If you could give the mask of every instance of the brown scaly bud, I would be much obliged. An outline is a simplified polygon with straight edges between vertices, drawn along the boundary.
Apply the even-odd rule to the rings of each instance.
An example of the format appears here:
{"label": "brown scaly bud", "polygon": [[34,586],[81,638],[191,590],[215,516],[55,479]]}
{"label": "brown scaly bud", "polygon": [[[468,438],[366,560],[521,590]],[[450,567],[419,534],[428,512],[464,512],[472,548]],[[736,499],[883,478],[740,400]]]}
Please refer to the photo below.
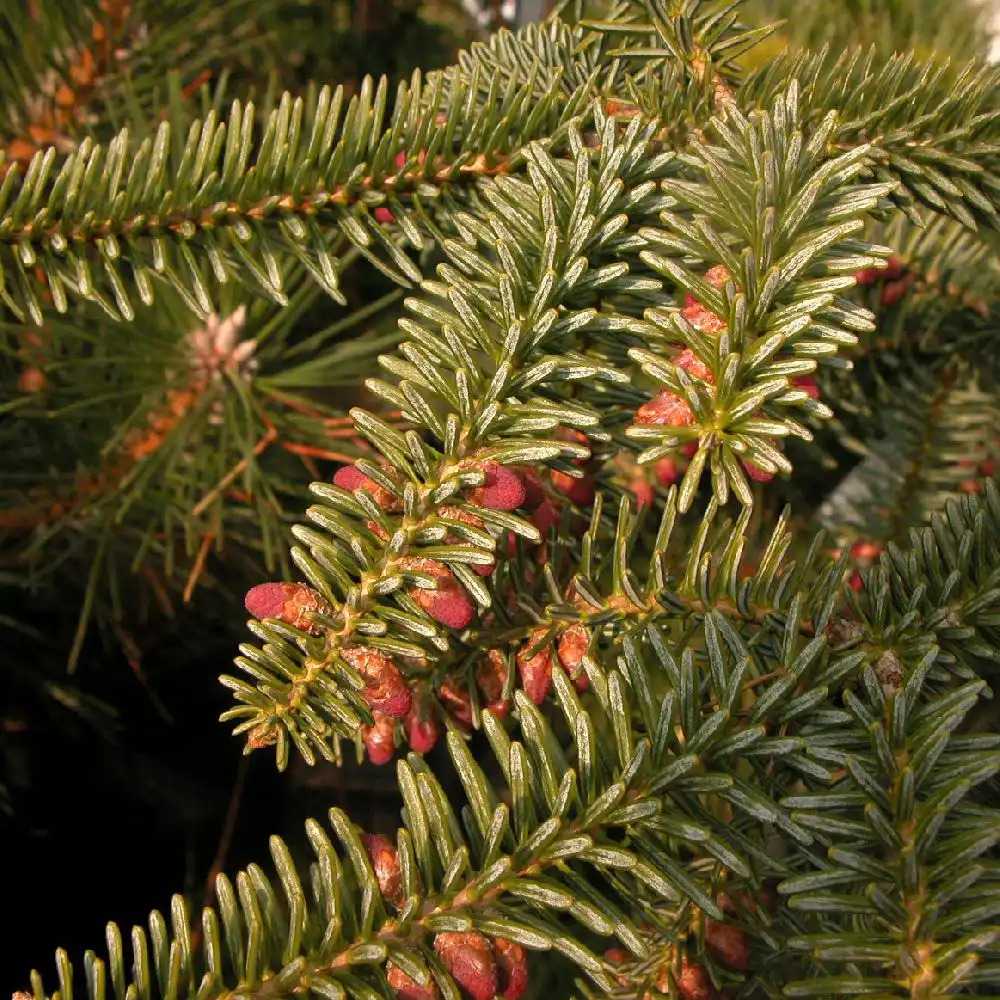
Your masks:
{"label": "brown scaly bud", "polygon": [[439,579],[437,589],[432,590],[416,587],[409,588],[407,593],[430,617],[447,627],[460,630],[468,626],[475,614],[475,607],[469,595],[444,563],[424,558],[403,557],[398,561],[401,568],[424,573]]}
{"label": "brown scaly bud", "polygon": [[428,983],[422,986],[390,961],[386,967],[388,983],[393,990],[397,1000],[439,1000],[440,995],[437,985],[432,977],[428,977]]}
{"label": "brown scaly bud", "polygon": [[634,426],[669,426],[680,427],[691,426],[695,421],[695,415],[688,403],[678,395],[664,388],[653,398],[640,406],[633,421]]}
{"label": "brown scaly bud", "polygon": [[526,990],[529,981],[527,960],[524,948],[519,944],[497,937],[494,941],[495,957],[498,969],[499,996],[507,1000],[518,1000]]}
{"label": "brown scaly bud", "polygon": [[705,925],[705,939],[707,948],[718,961],[737,971],[746,971],[750,968],[751,954],[747,937],[744,931],[735,924],[719,922],[709,919]]}
{"label": "brown scaly bud", "polygon": [[374,711],[374,725],[361,727],[361,736],[371,763],[381,766],[391,762],[395,755],[394,735],[395,731],[395,719]]}
{"label": "brown scaly bud", "polygon": [[503,656],[498,649],[490,649],[477,665],[475,673],[476,683],[483,698],[483,707],[491,711],[499,719],[505,718],[509,711],[510,701],[503,698],[503,692],[507,679],[507,667]]}
{"label": "brown scaly bud", "polygon": [[552,662],[551,649],[546,645],[529,657],[528,653],[545,632],[543,631],[533,634],[524,642],[516,657],[517,664],[525,694],[536,705],[541,704],[551,688]]}
{"label": "brown scaly bud", "polygon": [[250,749],[255,750],[270,746],[277,744],[279,738],[277,729],[273,724],[265,723],[261,723],[251,729],[247,736],[247,744]]}
{"label": "brown scaly bud", "polygon": [[367,685],[362,694],[372,709],[394,718],[402,718],[409,712],[412,702],[412,696],[392,658],[374,647],[358,646],[340,650],[341,657],[360,674]]}
{"label": "brown scaly bud", "polygon": [[590,681],[582,662],[589,649],[590,637],[589,632],[582,623],[574,623],[561,634],[558,640],[557,646],[558,660],[578,690],[585,691],[589,689]]}
{"label": "brown scaly bud", "polygon": [[471,697],[467,689],[452,675],[445,677],[438,691],[438,697],[442,706],[464,731],[468,731],[472,728],[473,716],[472,712]]}
{"label": "brown scaly bud", "polygon": [[389,902],[398,907],[405,901],[405,897],[399,855],[395,845],[389,837],[379,834],[362,833],[361,841],[370,859],[382,896]]}
{"label": "brown scaly bud", "polygon": [[[442,507],[439,512],[441,517],[463,523],[479,529],[485,529],[484,522],[478,517],[470,512],[453,507]],[[470,568],[479,576],[489,576],[495,567],[495,561],[488,564],[472,564]],[[446,537],[447,544],[460,544],[461,540],[450,533]]]}
{"label": "brown scaly bud", "polygon": [[887,698],[898,691],[903,681],[904,674],[900,659],[894,650],[884,650],[874,664],[875,673],[882,687],[883,692]]}
{"label": "brown scaly bud", "polygon": [[860,624],[841,617],[836,616],[831,618],[824,630],[824,634],[832,647],[839,647],[855,641],[863,636],[864,631]]}
{"label": "brown scaly bud", "polygon": [[313,621],[311,616],[315,613],[331,615],[334,611],[324,597],[316,591],[302,583],[273,582],[256,585],[245,595],[246,610],[257,619],[274,618],[314,635],[321,635],[325,629]]}
{"label": "brown scaly bud", "polygon": [[377,505],[384,510],[389,510],[398,505],[393,494],[364,474],[354,466],[342,466],[335,474],[333,480],[334,485],[353,492],[364,489],[369,492]]}
{"label": "brown scaly bud", "polygon": [[682,968],[680,976],[676,978],[677,991],[682,1000],[718,1000],[718,995],[706,970],[702,967],[684,958],[682,962]]}
{"label": "brown scaly bud", "polygon": [[498,970],[489,941],[479,933],[474,932],[445,932],[436,934],[433,945],[443,964],[467,997],[473,1000],[495,1000],[499,986]]}
{"label": "brown scaly bud", "polygon": [[425,707],[422,719],[419,707],[414,702],[403,723],[404,731],[411,750],[417,753],[426,754],[430,752],[436,743],[440,733],[440,729],[434,709],[429,705]]}

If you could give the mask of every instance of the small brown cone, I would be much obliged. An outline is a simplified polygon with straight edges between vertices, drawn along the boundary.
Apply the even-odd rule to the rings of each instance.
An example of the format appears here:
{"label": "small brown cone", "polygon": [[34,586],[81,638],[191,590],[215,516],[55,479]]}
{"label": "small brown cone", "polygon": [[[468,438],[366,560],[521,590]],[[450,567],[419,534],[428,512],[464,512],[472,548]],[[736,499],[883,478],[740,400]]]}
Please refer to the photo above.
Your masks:
{"label": "small brown cone", "polygon": [[355,669],[367,683],[362,693],[371,708],[393,718],[403,718],[408,712],[412,703],[412,696],[392,658],[378,649],[364,646],[355,646],[341,650],[340,656]]}
{"label": "small brown cone", "polygon": [[583,659],[589,649],[590,637],[589,632],[582,623],[574,623],[560,635],[557,645],[557,649],[559,661],[578,690],[585,691],[589,689],[590,681],[583,664]]}
{"label": "small brown cone", "polygon": [[403,882],[399,854],[393,842],[386,835],[363,833],[361,837],[362,843],[369,856],[382,896],[389,902],[398,907],[405,901]]}

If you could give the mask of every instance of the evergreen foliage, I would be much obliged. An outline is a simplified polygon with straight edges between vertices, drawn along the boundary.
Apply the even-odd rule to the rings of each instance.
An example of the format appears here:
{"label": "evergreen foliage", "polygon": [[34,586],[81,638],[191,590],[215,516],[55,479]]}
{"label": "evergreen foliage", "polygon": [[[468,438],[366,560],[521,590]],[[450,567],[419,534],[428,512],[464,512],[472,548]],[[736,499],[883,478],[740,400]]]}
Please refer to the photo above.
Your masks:
{"label": "evergreen foliage", "polygon": [[[304,522],[290,525],[289,582],[259,584],[246,596],[254,641],[241,645],[227,713],[249,752],[273,746],[277,764],[395,760],[403,822],[392,837],[365,832],[339,807],[305,826],[311,854],[301,862],[274,836],[270,875],[257,865],[215,882],[214,900],[197,916],[182,895],[125,937],[110,923],[103,956],[57,954],[57,987],[33,972],[34,1000],[271,997],[515,1000],[549,968],[578,996],[984,998],[1000,992],[1000,734],[988,708],[1000,653],[1000,493],[993,479],[998,425],[994,315],[1000,174],[999,71],[974,61],[956,69],[924,53],[793,51],[755,61],[772,28],[743,22],[740,0],[622,0],[598,15],[567,1],[545,22],[471,46],[449,67],[390,85],[386,79],[221,111],[172,107],[160,123],[50,147],[6,173],[0,193],[0,297],[19,325],[34,321],[66,343],[65,370],[103,366],[104,335],[87,344],[57,317],[105,314],[101,329],[136,329],[133,358],[186,359],[185,386],[196,396],[147,461],[109,459],[87,531],[105,524],[100,544],[156,552],[169,567],[172,530],[197,547],[205,511],[248,549],[281,539],[286,501],[256,459],[303,426],[311,459],[340,465],[312,483]],[[352,314],[300,342],[296,322],[323,294],[344,305],[343,271],[363,261],[406,290],[396,332],[348,340]],[[367,396],[350,400],[346,453],[329,445],[335,419],[300,390],[364,379]],[[9,434],[30,439],[35,393],[9,402]],[[263,399],[290,402],[288,423],[274,424]],[[241,515],[224,495],[235,483],[250,496]],[[452,773],[427,756],[440,736]],[[186,315],[198,333],[177,342]]]}

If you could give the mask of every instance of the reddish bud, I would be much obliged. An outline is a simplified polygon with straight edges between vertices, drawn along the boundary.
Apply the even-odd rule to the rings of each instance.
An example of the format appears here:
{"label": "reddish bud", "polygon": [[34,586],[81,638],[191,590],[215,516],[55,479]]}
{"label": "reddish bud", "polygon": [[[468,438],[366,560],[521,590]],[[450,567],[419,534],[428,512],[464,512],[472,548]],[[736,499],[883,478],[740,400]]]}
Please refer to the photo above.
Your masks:
{"label": "reddish bud", "polygon": [[654,468],[658,483],[662,488],[667,489],[677,481],[678,477],[678,471],[677,466],[674,460],[670,458],[664,458],[655,463]]}
{"label": "reddish bud", "polygon": [[405,898],[399,855],[394,843],[386,835],[362,833],[361,841],[370,859],[382,896],[397,907],[401,906]]}
{"label": "reddish bud", "polygon": [[438,696],[443,708],[447,711],[463,730],[467,731],[471,729],[473,720],[471,697],[467,689],[454,676],[448,676],[443,681],[438,692]]}
{"label": "reddish bud", "polygon": [[752,462],[746,461],[741,461],[742,468],[749,478],[754,481],[764,483],[769,482],[775,478],[775,474],[764,469]]}
{"label": "reddish bud", "polygon": [[997,471],[997,463],[994,459],[990,458],[979,464],[979,471],[982,476],[989,477],[995,476]]}
{"label": "reddish bud", "polygon": [[875,268],[865,268],[855,273],[854,276],[857,285],[867,287],[875,284],[882,272]]}
{"label": "reddish bud", "polygon": [[904,280],[888,282],[883,288],[881,296],[881,304],[885,307],[891,307],[900,301],[904,296],[908,286],[908,282]]}
{"label": "reddish bud", "polygon": [[482,695],[484,707],[493,712],[496,717],[502,719],[509,713],[509,702],[502,697],[507,678],[507,667],[503,656],[498,649],[490,649],[477,665],[475,676],[477,686]]}
{"label": "reddish bud", "polygon": [[810,398],[817,399],[820,397],[820,392],[819,387],[814,377],[810,375],[795,377],[792,381],[793,386],[798,389],[805,391]]}
{"label": "reddish bud", "polygon": [[580,623],[574,623],[561,634],[557,643],[558,660],[578,690],[585,691],[589,689],[590,683],[589,677],[583,665],[583,658],[588,652],[590,641],[590,636],[585,626]]}
{"label": "reddish bud", "polygon": [[682,309],[682,316],[696,329],[708,335],[717,335],[726,329],[726,321],[706,308],[700,302],[694,301]]}
{"label": "reddish bud", "polygon": [[551,481],[554,489],[565,496],[571,501],[581,507],[588,507],[593,503],[595,495],[595,489],[592,481],[588,478],[577,478],[558,471],[552,471],[551,476]]}
{"label": "reddish bud", "polygon": [[463,629],[469,625],[475,614],[475,607],[469,595],[447,567],[438,561],[419,558],[404,558],[399,561],[401,566],[416,571],[426,573],[439,579],[437,589],[433,590],[415,587],[409,589],[408,593],[419,606],[433,619],[450,628]]}
{"label": "reddish bud", "polygon": [[689,460],[697,453],[699,445],[699,441],[692,441],[682,447],[681,452],[683,456]]}
{"label": "reddish bud", "polygon": [[709,384],[715,385],[714,373],[691,349],[686,349],[674,360],[674,364],[685,371],[693,377]]}
{"label": "reddish bud", "polygon": [[[409,155],[406,151],[401,151],[396,155],[395,162],[397,170],[401,170],[406,165]],[[422,166],[426,160],[426,150],[421,149],[418,154],[418,164]]]}
{"label": "reddish bud", "polygon": [[497,937],[494,941],[495,958],[498,969],[499,995],[506,1000],[517,1000],[526,990],[528,983],[528,969],[525,951],[521,945]]}
{"label": "reddish bud", "polygon": [[516,660],[525,694],[536,705],[540,705],[547,695],[551,687],[552,658],[548,644],[531,656],[526,655],[544,633],[536,633],[527,639],[517,655]]}
{"label": "reddish bud", "polygon": [[543,541],[547,538],[552,527],[559,522],[559,511],[552,502],[546,500],[535,510],[530,519],[531,523],[536,527],[542,537]]}
{"label": "reddish bud", "polygon": [[718,995],[705,969],[699,965],[690,962],[684,957],[682,964],[682,971],[676,981],[678,993],[682,1000],[717,1000]]}
{"label": "reddish bud", "polygon": [[425,754],[429,753],[435,745],[439,736],[439,726],[431,706],[425,706],[423,718],[421,718],[419,706],[413,704],[403,723],[407,741],[411,749],[416,753]]}
{"label": "reddish bud", "polygon": [[47,378],[43,371],[37,366],[33,366],[24,369],[19,376],[18,381],[18,388],[20,392],[27,394],[35,394],[44,390],[48,384]]}
{"label": "reddish bud", "polygon": [[651,506],[655,498],[655,491],[651,483],[640,475],[638,475],[630,482],[630,491],[633,495],[636,501],[637,510],[642,510]]}
{"label": "reddish bud", "polygon": [[680,427],[692,425],[695,421],[694,413],[686,401],[674,393],[664,388],[654,397],[638,408],[633,425],[670,426]]}
{"label": "reddish bud", "polygon": [[361,472],[354,466],[343,466],[338,469],[333,478],[333,484],[352,492],[363,489],[368,491],[378,506],[385,510],[392,509],[396,503],[395,497],[387,490]]}
{"label": "reddish bud", "polygon": [[883,278],[890,281],[898,278],[905,272],[904,264],[899,256],[894,255],[889,258],[885,269],[881,273]]}
{"label": "reddish bud", "polygon": [[472,1000],[494,1000],[499,988],[499,976],[492,949],[486,937],[474,932],[445,932],[437,934],[434,940],[434,948],[445,967],[465,994]]}
{"label": "reddish bud", "polygon": [[254,750],[277,744],[279,737],[278,730],[273,724],[263,723],[252,728],[249,732],[247,738],[247,745]]}
{"label": "reddish bud", "polygon": [[734,924],[718,922],[710,919],[705,924],[705,938],[707,948],[717,960],[737,971],[746,971],[750,968],[751,954],[747,937],[743,930]]}
{"label": "reddish bud", "polygon": [[382,527],[372,520],[366,520],[366,527],[377,537],[383,542],[387,542],[390,537],[387,531],[385,531]]}
{"label": "reddish bud", "polygon": [[361,726],[362,740],[366,748],[369,760],[376,765],[385,765],[393,760],[395,753],[394,739],[395,725],[395,720],[378,712],[374,712],[374,724],[370,726]]}
{"label": "reddish bud", "polygon": [[310,616],[314,613],[332,615],[332,608],[322,595],[304,584],[271,582],[254,586],[245,596],[246,610],[257,619],[274,618],[314,635],[322,634],[323,627],[313,622]]}
{"label": "reddish bud", "polygon": [[731,278],[731,274],[725,266],[721,265],[715,265],[706,272],[704,277],[705,281],[714,287],[719,289],[724,288]]}
{"label": "reddish bud", "polygon": [[982,484],[978,481],[970,478],[959,483],[957,488],[959,492],[970,494],[978,494],[982,492]]}
{"label": "reddish bud", "polygon": [[392,658],[374,648],[362,646],[341,649],[341,657],[355,669],[367,683],[362,695],[373,709],[393,718],[402,718],[409,712],[412,702],[412,696]]}
{"label": "reddish bud", "polygon": [[[613,965],[619,965],[629,960],[630,956],[624,949],[617,947],[607,949],[604,953],[604,957]],[[624,977],[616,977],[620,986],[628,986],[628,979]]]}
{"label": "reddish bud", "polygon": [[870,562],[876,559],[880,554],[882,547],[879,543],[868,541],[860,541],[853,544],[850,551],[851,558],[856,560]]}
{"label": "reddish bud", "polygon": [[513,510],[523,505],[526,498],[526,489],[523,481],[514,471],[495,462],[486,462],[483,467],[485,477],[483,485],[474,490],[472,497],[474,501],[490,509],[505,511]]}
{"label": "reddish bud", "polygon": [[391,210],[384,206],[377,206],[374,210],[374,216],[376,221],[382,224],[390,224],[395,221],[395,217]]}
{"label": "reddish bud", "polygon": [[387,962],[387,980],[394,992],[397,1000],[438,1000],[440,994],[437,986],[432,977],[428,977],[428,983],[423,987],[391,962]]}

